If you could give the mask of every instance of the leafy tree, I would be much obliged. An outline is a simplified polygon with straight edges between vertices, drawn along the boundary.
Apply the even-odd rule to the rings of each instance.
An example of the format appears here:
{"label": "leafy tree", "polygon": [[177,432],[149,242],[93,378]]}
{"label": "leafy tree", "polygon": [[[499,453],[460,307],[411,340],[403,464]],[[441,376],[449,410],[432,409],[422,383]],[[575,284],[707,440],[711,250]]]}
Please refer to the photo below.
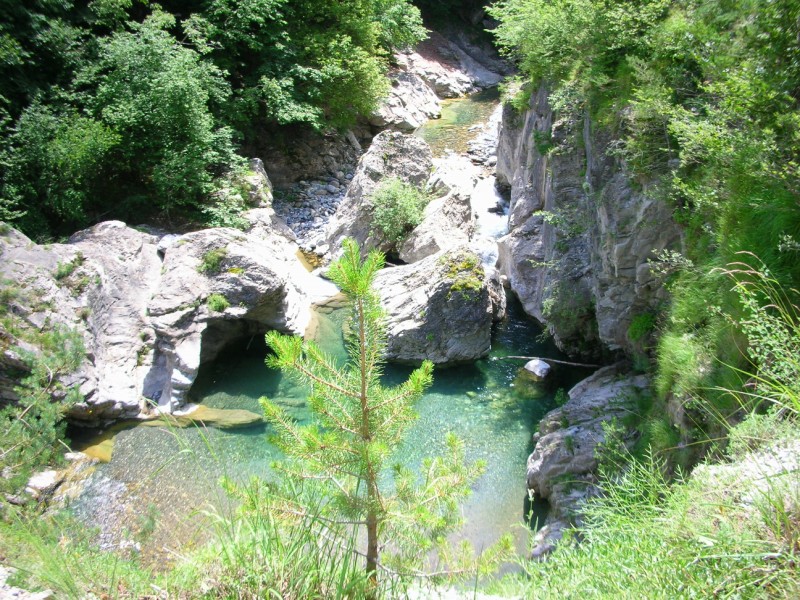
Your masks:
{"label": "leafy tree", "polygon": [[[65,233],[88,222],[87,210],[96,202],[95,194],[107,175],[107,162],[113,149],[120,143],[120,136],[105,124],[68,108],[61,110],[37,102],[24,111],[10,140],[13,150],[9,156],[2,198],[8,207],[5,215],[0,207],[0,215],[17,219],[26,231],[38,232],[40,236],[51,229],[50,223],[58,223]],[[12,209],[22,209],[21,213],[14,215]]]}
{"label": "leafy tree", "polygon": [[223,105],[231,91],[219,70],[201,59],[194,50],[180,46],[166,29],[176,23],[170,14],[154,12],[143,24],[134,26],[132,31],[115,34],[103,42],[99,62],[80,76],[96,82],[96,91],[90,105],[93,112],[121,136],[117,167],[130,186],[141,189],[160,207],[196,204],[210,192],[213,178],[228,169],[236,160],[230,132],[214,118],[213,109]]}
{"label": "leafy tree", "polygon": [[359,247],[353,240],[345,240],[343,257],[331,267],[330,275],[352,303],[352,314],[345,328],[348,363],[341,366],[314,343],[270,331],[266,341],[275,354],[266,359],[267,366],[277,368],[304,383],[312,384],[308,404],[315,418],[311,425],[299,425],[274,403],[261,399],[268,421],[276,428],[276,442],[290,459],[277,466],[292,483],[290,495],[277,492],[269,499],[272,512],[292,520],[308,516],[307,506],[318,506],[314,499],[325,498],[317,516],[332,533],[343,537],[354,530],[366,530],[366,570],[374,590],[379,566],[412,571],[421,567],[432,547],[447,555],[445,535],[460,523],[458,504],[469,492],[469,486],[482,469],[482,465],[465,466],[463,444],[452,435],[448,437],[449,455],[424,462],[420,479],[407,467],[394,466],[392,482],[385,472],[393,452],[414,420],[413,404],[432,381],[432,364],[426,360],[402,385],[390,388],[381,385],[386,339],[383,315],[371,283],[384,262],[381,254],[373,250],[362,263]]}
{"label": "leafy tree", "polygon": [[347,126],[374,109],[389,87],[385,76],[391,48],[412,45],[425,36],[418,10],[406,0],[348,0],[334,3],[312,0],[164,0],[159,4],[145,0],[39,0],[27,3],[0,0],[0,77],[5,84],[0,92],[0,218],[13,222],[38,239],[67,234],[99,218],[141,218],[155,212],[176,212],[193,220],[235,222],[235,206],[209,206],[209,197],[220,185],[220,177],[243,166],[233,139],[253,150],[288,125],[319,129]]}
{"label": "leafy tree", "polygon": [[196,12],[184,24],[187,33],[200,50],[208,53],[214,62],[228,73],[234,92],[230,119],[246,135],[259,122],[282,124],[301,123],[320,129],[326,126],[343,126],[352,124],[356,117],[371,112],[387,90],[385,57],[391,48],[412,45],[425,36],[418,10],[404,0],[351,0],[335,3],[307,0],[289,2],[285,0],[210,0],[202,11]]}

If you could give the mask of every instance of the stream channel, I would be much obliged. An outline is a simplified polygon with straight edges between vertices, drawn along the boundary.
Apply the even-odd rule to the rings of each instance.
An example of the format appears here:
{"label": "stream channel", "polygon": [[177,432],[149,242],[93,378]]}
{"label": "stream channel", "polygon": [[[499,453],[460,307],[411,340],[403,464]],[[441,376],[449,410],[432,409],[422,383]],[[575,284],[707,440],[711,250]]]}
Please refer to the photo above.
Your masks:
{"label": "stream channel", "polygon": [[[546,388],[534,387],[518,377],[524,360],[493,360],[508,355],[565,358],[550,341],[541,341],[541,328],[525,314],[512,292],[508,293],[508,317],[494,327],[490,357],[468,364],[434,371],[434,383],[417,404],[418,419],[394,457],[410,467],[445,450],[445,434],[451,430],[465,441],[467,461],[485,460],[487,472],[473,485],[473,493],[462,508],[467,522],[458,537],[468,538],[479,550],[507,532],[514,533],[521,551],[527,540],[523,518],[526,460],[532,449],[531,438],[542,416],[553,407],[555,390],[570,387],[590,371],[557,365]],[[137,530],[153,531],[139,540],[142,557],[148,562],[167,562],[183,549],[208,538],[208,507],[223,513],[232,507],[217,482],[224,475],[239,480],[270,476],[270,463],[282,457],[267,439],[269,428],[263,424],[235,430],[191,428],[176,430],[151,427],[122,428],[115,433],[112,460],[97,467],[73,507],[76,516],[88,525],[98,527],[101,547],[119,547],[121,539],[135,539]],[[309,419],[305,403],[306,389],[263,365],[267,349],[262,339],[242,339],[240,344],[228,347],[215,362],[203,365],[192,389],[192,400],[216,408],[241,408],[261,414],[258,398],[265,395],[283,406],[301,423]],[[447,102],[442,119],[427,124],[421,136],[434,142],[434,155],[442,155],[447,147],[463,152],[462,142],[476,123],[485,122],[497,105],[496,94],[485,93],[481,96]],[[492,175],[480,179],[472,196],[484,238],[495,239],[504,233],[507,217],[484,212],[498,200]],[[317,341],[330,352],[343,357],[341,323],[345,310],[325,309],[318,311]],[[386,383],[399,383],[407,377],[410,367],[389,364],[385,371]],[[535,515],[542,520],[546,508],[534,506]]]}

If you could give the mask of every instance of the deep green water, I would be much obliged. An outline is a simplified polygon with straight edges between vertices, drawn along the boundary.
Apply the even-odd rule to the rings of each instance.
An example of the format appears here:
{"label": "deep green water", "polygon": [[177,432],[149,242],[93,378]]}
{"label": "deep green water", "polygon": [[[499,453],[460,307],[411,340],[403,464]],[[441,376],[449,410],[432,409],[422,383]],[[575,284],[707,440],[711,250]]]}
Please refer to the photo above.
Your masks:
{"label": "deep green water", "polygon": [[429,121],[418,128],[415,134],[425,140],[430,146],[434,156],[438,157],[444,155],[447,149],[458,153],[463,153],[467,151],[468,142],[475,137],[475,133],[469,131],[471,126],[486,121],[497,106],[500,96],[499,90],[495,88],[489,88],[475,94],[461,98],[446,100],[442,101],[441,118]]}

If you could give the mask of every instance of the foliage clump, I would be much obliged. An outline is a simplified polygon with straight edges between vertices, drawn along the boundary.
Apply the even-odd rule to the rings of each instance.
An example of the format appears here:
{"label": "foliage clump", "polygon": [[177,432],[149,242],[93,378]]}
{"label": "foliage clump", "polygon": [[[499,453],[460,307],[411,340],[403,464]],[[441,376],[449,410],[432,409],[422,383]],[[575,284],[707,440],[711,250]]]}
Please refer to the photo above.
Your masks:
{"label": "foliage clump", "polygon": [[198,266],[197,271],[210,276],[219,273],[222,267],[223,262],[227,256],[227,248],[223,247],[212,249],[204,253]]}
{"label": "foliage clump", "polygon": [[380,235],[394,246],[400,244],[416,226],[422,222],[423,211],[428,202],[426,194],[413,185],[394,177],[382,181],[375,191],[370,199],[373,206],[372,223],[372,231]]}
{"label": "foliage clump", "polygon": [[[4,314],[0,330],[4,342],[11,342],[10,352],[18,357],[22,367],[18,372],[9,374],[16,376],[18,383],[13,389],[16,400],[0,409],[0,470],[4,471],[0,483],[0,492],[16,494],[35,470],[60,462],[63,453],[66,424],[63,418],[70,406],[82,399],[78,387],[65,387],[59,379],[74,372],[83,361],[85,352],[82,338],[77,332],[61,326],[49,326],[41,333],[22,327],[7,327],[7,318]],[[19,339],[35,345],[38,351],[27,350],[18,344]]]}
{"label": "foliage clump", "polygon": [[389,88],[386,73],[391,50],[416,44],[427,35],[418,10],[407,0],[349,0],[333,3],[316,0],[219,0],[157,3],[108,0],[63,2],[12,3],[2,9],[0,79],[6,83],[0,103],[0,220],[7,220],[38,240],[66,234],[102,218],[140,219],[156,215],[174,219],[242,225],[233,212],[239,207],[212,199],[244,165],[239,148],[259,148],[266,130],[279,139],[299,129],[345,128],[374,110]]}
{"label": "foliage clump", "polygon": [[229,301],[225,297],[224,295],[217,293],[213,293],[208,296],[207,300],[207,304],[210,310],[214,312],[224,312],[230,305]]}

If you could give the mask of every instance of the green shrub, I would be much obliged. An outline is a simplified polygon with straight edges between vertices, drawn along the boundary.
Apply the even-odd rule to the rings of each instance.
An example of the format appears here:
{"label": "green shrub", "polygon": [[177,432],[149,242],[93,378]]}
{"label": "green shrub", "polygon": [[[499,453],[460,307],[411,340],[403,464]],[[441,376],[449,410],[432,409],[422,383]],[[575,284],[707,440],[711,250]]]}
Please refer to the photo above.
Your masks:
{"label": "green shrub", "polygon": [[372,232],[381,236],[394,245],[401,243],[410,232],[422,221],[423,211],[428,201],[426,195],[416,187],[397,178],[392,178],[382,181],[372,196],[373,211]]}
{"label": "green shrub", "polygon": [[208,296],[207,300],[207,304],[210,310],[216,312],[224,312],[230,305],[229,301],[221,294],[215,293]]}
{"label": "green shrub", "polygon": [[569,398],[568,394],[564,388],[559,388],[555,393],[554,400],[555,404],[559,407],[564,406],[568,402]]}
{"label": "green shrub", "polygon": [[647,336],[654,330],[656,321],[655,315],[651,313],[641,313],[633,318],[627,332],[628,338],[633,342],[637,342],[644,339]]}
{"label": "green shrub", "polygon": [[72,260],[65,263],[58,262],[56,270],[53,273],[53,277],[57,280],[61,280],[70,276],[78,267],[82,265],[85,259],[82,253],[78,251]]}
{"label": "green shrub", "polygon": [[227,257],[227,249],[223,247],[210,250],[203,254],[200,265],[199,264],[196,271],[210,275],[214,275],[220,272],[223,260]]}

